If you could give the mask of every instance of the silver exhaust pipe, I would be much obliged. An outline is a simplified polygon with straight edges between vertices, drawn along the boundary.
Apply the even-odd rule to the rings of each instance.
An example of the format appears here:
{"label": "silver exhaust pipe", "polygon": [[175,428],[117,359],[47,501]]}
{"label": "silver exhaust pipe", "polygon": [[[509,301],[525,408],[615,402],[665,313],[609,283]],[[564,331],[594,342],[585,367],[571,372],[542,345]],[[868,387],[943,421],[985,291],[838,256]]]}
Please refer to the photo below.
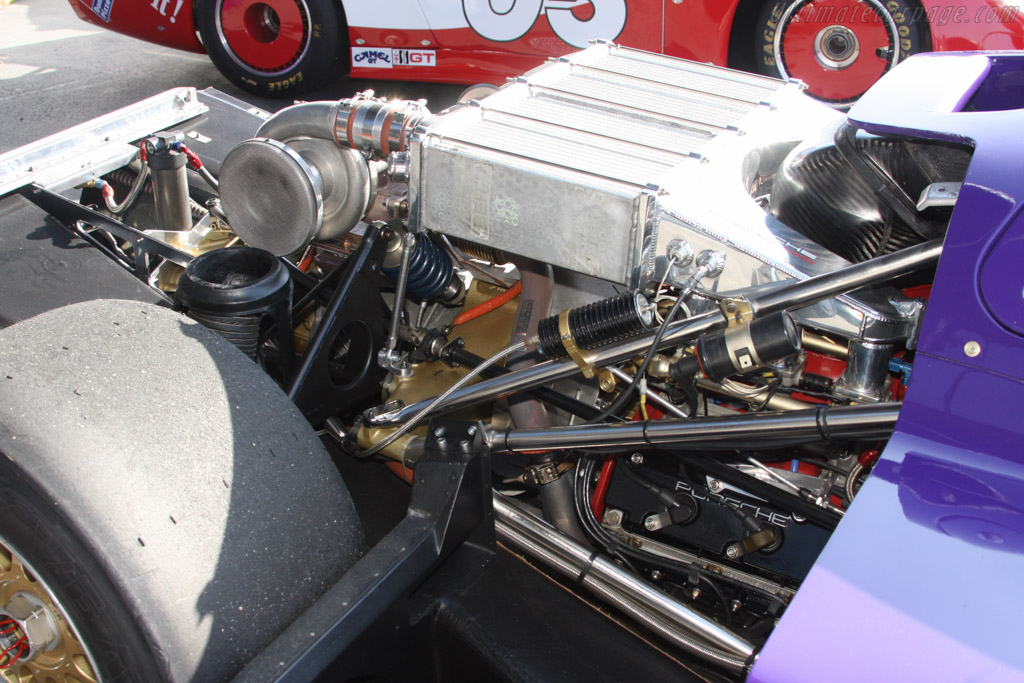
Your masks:
{"label": "silver exhaust pipe", "polygon": [[499,540],[541,561],[549,567],[586,587],[603,600],[621,610],[688,653],[736,672],[744,671],[755,652],[754,646],[744,639],[603,558],[530,513],[513,504],[502,494],[495,492],[493,496],[497,535]]}

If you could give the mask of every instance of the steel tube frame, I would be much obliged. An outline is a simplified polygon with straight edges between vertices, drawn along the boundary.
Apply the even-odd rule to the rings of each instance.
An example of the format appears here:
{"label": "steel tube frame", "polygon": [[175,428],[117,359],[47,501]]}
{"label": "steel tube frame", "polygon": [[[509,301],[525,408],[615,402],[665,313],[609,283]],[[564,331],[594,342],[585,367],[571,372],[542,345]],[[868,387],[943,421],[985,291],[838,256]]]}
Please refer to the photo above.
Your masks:
{"label": "steel tube frame", "polygon": [[694,448],[736,447],[737,441],[750,440],[751,448],[767,443],[789,445],[820,440],[824,438],[885,438],[891,433],[899,413],[899,404],[878,404],[872,405],[809,408],[805,410],[770,413],[750,413],[734,416],[689,420],[667,419],[628,423],[570,426],[497,432],[487,431],[487,440],[493,452],[518,452],[542,449],[602,448],[614,447],[621,448],[654,446],[683,445]]}
{"label": "steel tube frame", "polygon": [[[753,296],[749,300],[754,316],[759,317],[784,310],[795,310],[873,284],[878,284],[936,263],[942,251],[941,240],[933,240],[891,254],[848,266],[833,272],[778,287],[774,290]],[[572,358],[559,361],[548,361],[529,368],[477,383],[454,392],[438,407],[438,411],[449,411],[499,399],[508,395],[575,375],[581,371]],[[659,350],[681,344],[727,324],[726,315],[716,310],[670,324],[659,346]],[[592,366],[602,367],[641,355],[649,349],[656,334],[652,332],[614,345],[589,352],[588,358]],[[430,402],[431,398],[387,414],[380,423],[404,422]]]}

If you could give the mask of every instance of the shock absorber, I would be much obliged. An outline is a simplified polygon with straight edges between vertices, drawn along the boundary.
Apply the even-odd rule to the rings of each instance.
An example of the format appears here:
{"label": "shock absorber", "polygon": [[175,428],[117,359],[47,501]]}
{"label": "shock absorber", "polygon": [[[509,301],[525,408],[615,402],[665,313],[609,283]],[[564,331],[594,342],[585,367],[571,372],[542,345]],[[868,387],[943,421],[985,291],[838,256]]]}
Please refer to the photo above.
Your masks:
{"label": "shock absorber", "polygon": [[189,231],[192,225],[186,169],[187,159],[186,155],[176,150],[174,145],[182,141],[182,133],[157,133],[143,142],[146,158],[152,177],[158,226],[163,230],[174,231]]}
{"label": "shock absorber", "polygon": [[576,361],[588,377],[589,366],[581,351],[591,350],[638,335],[653,325],[653,307],[639,291],[625,294],[564,311],[539,322],[537,336],[534,340],[539,351],[550,358],[557,359],[569,356]]}
{"label": "shock absorber", "polygon": [[[425,234],[419,234],[415,236],[416,243],[409,263],[406,293],[421,299],[451,303],[456,301],[464,294],[464,288],[461,280],[455,273],[451,259],[445,251]],[[402,239],[400,230],[394,230],[395,237],[389,241],[382,271],[393,279],[398,280],[401,268]]]}

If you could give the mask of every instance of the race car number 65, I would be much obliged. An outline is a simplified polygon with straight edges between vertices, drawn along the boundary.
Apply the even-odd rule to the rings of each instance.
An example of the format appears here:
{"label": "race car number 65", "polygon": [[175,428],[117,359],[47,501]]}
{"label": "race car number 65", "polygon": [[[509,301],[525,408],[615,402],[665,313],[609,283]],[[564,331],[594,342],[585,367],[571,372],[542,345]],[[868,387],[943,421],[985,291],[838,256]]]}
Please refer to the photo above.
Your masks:
{"label": "race car number 65", "polygon": [[589,40],[599,38],[615,40],[625,27],[627,12],[625,0],[588,0],[593,9],[593,15],[587,20],[578,19],[571,10],[578,5],[587,4],[576,0],[462,0],[463,8],[466,19],[473,30],[485,39],[497,42],[507,42],[517,40],[530,31],[544,9],[553,32],[563,41],[578,48],[588,47]]}

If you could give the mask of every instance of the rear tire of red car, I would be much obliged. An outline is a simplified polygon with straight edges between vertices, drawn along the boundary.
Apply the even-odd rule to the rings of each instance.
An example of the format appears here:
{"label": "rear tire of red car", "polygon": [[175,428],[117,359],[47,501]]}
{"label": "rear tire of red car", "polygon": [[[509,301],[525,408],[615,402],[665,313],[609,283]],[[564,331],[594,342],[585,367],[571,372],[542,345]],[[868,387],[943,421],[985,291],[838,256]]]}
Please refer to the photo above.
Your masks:
{"label": "rear tire of red car", "polygon": [[0,591],[0,652],[22,638],[9,615],[32,605],[55,634],[42,637],[12,664],[0,655],[0,681],[11,671],[16,681],[221,681],[230,679],[356,562],[364,548],[361,524],[342,479],[315,432],[286,395],[255,363],[222,337],[168,309],[138,302],[93,301],[48,312],[0,331]]}
{"label": "rear tire of red car", "polygon": [[846,107],[852,104],[877,80],[899,62],[915,53],[927,50],[929,45],[927,22],[920,7],[906,0],[769,0],[761,10],[755,30],[755,69],[764,75],[801,80],[808,86],[808,94],[833,106]]}
{"label": "rear tire of red car", "polygon": [[200,0],[196,9],[198,29],[208,54],[221,73],[237,86],[260,96],[290,96],[322,87],[346,72],[348,36],[340,0]]}

